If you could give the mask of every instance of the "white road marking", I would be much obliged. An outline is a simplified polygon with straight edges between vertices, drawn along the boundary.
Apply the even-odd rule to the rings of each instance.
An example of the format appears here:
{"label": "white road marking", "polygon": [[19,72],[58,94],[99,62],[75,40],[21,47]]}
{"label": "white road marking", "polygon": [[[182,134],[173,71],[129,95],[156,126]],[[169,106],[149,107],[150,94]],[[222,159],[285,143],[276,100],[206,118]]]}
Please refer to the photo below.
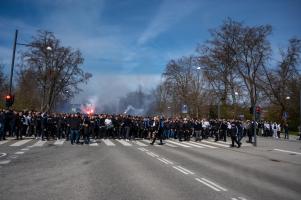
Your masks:
{"label": "white road marking", "polygon": [[2,165],[7,164],[11,162],[11,160],[2,160],[4,161],[0,161],[0,165]]}
{"label": "white road marking", "polygon": [[194,147],[201,148],[205,148],[205,147],[194,144],[186,142],[183,142],[183,143]]}
{"label": "white road marking", "polygon": [[103,139],[100,141],[102,141],[106,144],[104,145],[111,146],[115,146],[115,144],[108,139]]}
{"label": "white road marking", "polygon": [[148,152],[151,154],[156,157],[158,157],[160,156],[152,152]]}
{"label": "white road marking", "polygon": [[29,140],[25,140],[17,141],[16,143],[9,145],[12,146],[20,146],[25,144],[26,143],[31,141],[33,139],[27,139]]}
{"label": "white road marking", "polygon": [[65,141],[65,139],[61,140],[56,140],[54,143],[54,145],[63,145]]}
{"label": "white road marking", "polygon": [[10,158],[15,159],[19,156],[13,155],[11,155]]}
{"label": "white road marking", "polygon": [[20,154],[24,154],[24,152],[18,151],[19,152],[15,152],[15,154],[20,155]]}
{"label": "white road marking", "polygon": [[174,163],[164,158],[160,158],[163,160],[169,163],[170,164],[174,164]]}
{"label": "white road marking", "polygon": [[8,154],[4,153],[0,153],[0,158],[6,156]]}
{"label": "white road marking", "polygon": [[231,198],[231,200],[239,200],[236,198]]}
{"label": "white road marking", "polygon": [[164,144],[170,147],[174,147],[173,148],[177,147],[177,146],[167,143]]}
{"label": "white road marking", "polygon": [[226,145],[215,142],[213,142],[202,140],[202,143],[212,144],[213,145],[220,146],[224,147],[229,148],[229,145]]}
{"label": "white road marking", "polygon": [[296,154],[301,155],[301,153],[297,152],[290,151],[286,150],[278,149],[273,149],[273,150],[282,152]]}
{"label": "white road marking", "polygon": [[[231,145],[231,143],[230,142],[220,141],[221,140],[217,141],[217,143],[226,144],[227,145]],[[242,143],[241,147],[242,146],[252,146],[252,144],[248,143]],[[214,142],[216,141],[212,140],[210,141]]]}
{"label": "white road marking", "polygon": [[163,160],[164,159],[157,158],[158,160],[166,164],[170,164],[169,163]]}
{"label": "white road marking", "polygon": [[189,173],[175,166],[172,167],[177,170],[186,175],[189,174]]}
{"label": "white road marking", "polygon": [[188,173],[193,175],[194,173],[187,169],[183,167],[179,166],[176,166],[179,168],[187,172]]}
{"label": "white road marking", "polygon": [[195,180],[205,185],[218,192],[222,191],[217,188],[211,185],[206,182],[203,182],[205,181],[198,179],[200,178],[195,178]]}
{"label": "white road marking", "polygon": [[0,141],[0,145],[4,144],[8,142],[8,140],[3,140],[5,141]]}
{"label": "white road marking", "polygon": [[144,152],[145,151],[144,148],[136,148],[139,150]]}
{"label": "white road marking", "polygon": [[24,148],[20,150],[24,151],[28,151],[30,149],[26,148]]}
{"label": "white road marking", "polygon": [[149,152],[147,152],[145,153],[152,157],[154,157],[156,156]]}
{"label": "white road marking", "polygon": [[191,141],[189,142],[191,143],[205,147],[216,149],[214,148],[219,148],[217,147],[208,145],[195,142]]}
{"label": "white road marking", "polygon": [[48,141],[43,141],[41,140],[32,145],[32,147],[41,147]]}
{"label": "white road marking", "polygon": [[133,145],[123,140],[117,139],[116,141],[120,143],[125,146],[131,146]]}
{"label": "white road marking", "polygon": [[166,142],[170,143],[180,146],[188,148],[192,147],[187,145],[186,145],[176,142],[172,141],[168,141]]}
{"label": "white road marking", "polygon": [[223,191],[227,191],[228,190],[215,183],[205,178],[202,178],[202,180],[210,184]]}
{"label": "white road marking", "polygon": [[90,143],[89,146],[98,146],[98,143],[96,142],[94,143]]}
{"label": "white road marking", "polygon": [[241,200],[248,200],[246,198],[242,197],[237,197]]}
{"label": "white road marking", "polygon": [[133,142],[140,146],[145,146],[143,147],[147,146],[149,146],[139,141],[135,141]]}

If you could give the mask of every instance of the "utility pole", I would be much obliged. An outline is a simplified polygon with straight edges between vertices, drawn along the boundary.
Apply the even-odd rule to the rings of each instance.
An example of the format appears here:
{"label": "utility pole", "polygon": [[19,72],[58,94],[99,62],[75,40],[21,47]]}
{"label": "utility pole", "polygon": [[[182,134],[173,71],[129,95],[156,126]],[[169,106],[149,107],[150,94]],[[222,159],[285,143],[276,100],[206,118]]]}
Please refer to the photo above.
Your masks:
{"label": "utility pole", "polygon": [[9,91],[9,95],[11,95],[12,91],[12,86],[13,74],[14,68],[15,56],[16,50],[17,40],[18,34],[18,30],[16,30],[15,33],[15,35],[13,47],[13,52],[11,65],[10,80]]}
{"label": "utility pole", "polygon": [[253,126],[254,130],[253,128],[254,140],[254,146],[257,146],[257,142],[256,127],[256,113],[257,99],[257,95],[255,89],[255,85],[254,83],[253,88],[254,101],[253,112]]}

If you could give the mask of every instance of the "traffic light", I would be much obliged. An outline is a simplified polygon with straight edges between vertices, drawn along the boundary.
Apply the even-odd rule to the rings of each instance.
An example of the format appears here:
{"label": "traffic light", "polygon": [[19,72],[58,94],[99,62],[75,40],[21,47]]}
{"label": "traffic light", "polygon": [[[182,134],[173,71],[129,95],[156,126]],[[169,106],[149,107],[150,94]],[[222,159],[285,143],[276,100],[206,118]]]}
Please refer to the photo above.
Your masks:
{"label": "traffic light", "polygon": [[256,113],[259,114],[261,113],[261,109],[258,105],[256,108]]}
{"label": "traffic light", "polygon": [[6,95],[5,98],[5,103],[7,108],[11,107],[13,105],[14,101],[14,96],[9,94],[10,95]]}

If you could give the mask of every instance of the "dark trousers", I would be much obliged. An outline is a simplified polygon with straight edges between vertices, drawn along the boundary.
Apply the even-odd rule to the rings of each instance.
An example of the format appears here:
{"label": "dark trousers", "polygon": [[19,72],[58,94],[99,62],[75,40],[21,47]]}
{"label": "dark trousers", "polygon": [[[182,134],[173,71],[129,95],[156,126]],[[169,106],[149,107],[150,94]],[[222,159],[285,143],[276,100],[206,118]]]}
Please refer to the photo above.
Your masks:
{"label": "dark trousers", "polygon": [[159,131],[154,134],[153,142],[152,140],[151,144],[154,144],[157,138],[158,139],[160,140],[160,144],[163,144],[162,137],[162,131]]}
{"label": "dark trousers", "polygon": [[235,146],[234,142],[235,143],[239,146],[237,147],[240,147],[240,143],[237,139],[237,136],[231,136],[232,145],[230,146],[234,147]]}

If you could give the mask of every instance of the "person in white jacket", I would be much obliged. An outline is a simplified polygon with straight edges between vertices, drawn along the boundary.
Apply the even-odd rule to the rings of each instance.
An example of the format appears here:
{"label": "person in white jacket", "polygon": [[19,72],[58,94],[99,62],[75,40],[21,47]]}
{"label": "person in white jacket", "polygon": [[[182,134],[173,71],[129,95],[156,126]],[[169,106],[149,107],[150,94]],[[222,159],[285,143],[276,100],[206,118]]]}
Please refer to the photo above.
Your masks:
{"label": "person in white jacket", "polygon": [[272,125],[273,135],[274,138],[278,138],[277,131],[277,124],[275,121]]}

